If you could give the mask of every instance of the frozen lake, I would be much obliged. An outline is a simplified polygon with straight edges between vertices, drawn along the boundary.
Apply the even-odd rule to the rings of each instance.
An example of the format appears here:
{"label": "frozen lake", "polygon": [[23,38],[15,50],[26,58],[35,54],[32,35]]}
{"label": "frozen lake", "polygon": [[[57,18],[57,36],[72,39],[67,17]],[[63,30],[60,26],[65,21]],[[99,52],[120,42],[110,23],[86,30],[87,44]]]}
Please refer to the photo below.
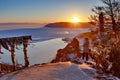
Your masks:
{"label": "frozen lake", "polygon": [[[88,31],[88,29],[72,28],[50,28],[44,27],[46,28],[37,28],[23,29],[7,30],[1,30],[0,33],[0,38],[10,37],[17,36],[27,35],[31,35],[33,39],[32,43],[29,45],[28,49],[28,53],[30,64],[31,65],[36,64],[49,62],[54,58],[56,54],[58,49],[63,48],[65,47],[66,43],[63,42],[62,39],[63,38],[65,37],[72,38],[81,33]],[[11,53],[4,49],[1,50],[5,53],[4,54],[0,54],[1,57],[0,62],[11,63]],[[24,57],[22,47],[21,45],[19,48],[19,50],[16,50],[16,58],[18,63],[20,64],[24,64]]]}

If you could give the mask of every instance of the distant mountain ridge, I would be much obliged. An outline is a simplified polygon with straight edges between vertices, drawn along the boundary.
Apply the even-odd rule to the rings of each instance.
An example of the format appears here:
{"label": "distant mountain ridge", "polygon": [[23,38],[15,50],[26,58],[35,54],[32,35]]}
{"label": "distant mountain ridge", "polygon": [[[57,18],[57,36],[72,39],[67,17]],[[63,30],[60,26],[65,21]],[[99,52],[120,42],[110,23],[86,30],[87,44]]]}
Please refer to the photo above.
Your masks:
{"label": "distant mountain ridge", "polygon": [[29,28],[36,28],[45,27],[43,26],[47,24],[45,23],[0,23],[0,30],[8,30],[11,29],[9,30],[14,29]]}
{"label": "distant mountain ridge", "polygon": [[86,22],[80,22],[76,23],[70,22],[57,22],[55,23],[50,23],[46,25],[45,26],[45,27],[56,28],[87,28],[92,26],[90,23]]}

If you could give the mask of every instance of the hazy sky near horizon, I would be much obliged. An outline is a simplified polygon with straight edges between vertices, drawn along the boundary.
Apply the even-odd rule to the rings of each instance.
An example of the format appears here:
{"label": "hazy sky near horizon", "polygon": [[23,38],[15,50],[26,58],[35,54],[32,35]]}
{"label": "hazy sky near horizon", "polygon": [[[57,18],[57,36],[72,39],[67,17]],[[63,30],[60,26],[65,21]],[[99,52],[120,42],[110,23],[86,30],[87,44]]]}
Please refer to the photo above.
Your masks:
{"label": "hazy sky near horizon", "polygon": [[91,13],[92,15],[91,7],[92,9],[95,5],[99,5],[101,4],[100,0],[0,0],[0,23],[9,22],[38,22],[40,23],[53,22],[66,21],[70,21],[73,17],[77,17],[82,21],[88,21],[88,17],[89,17]]}

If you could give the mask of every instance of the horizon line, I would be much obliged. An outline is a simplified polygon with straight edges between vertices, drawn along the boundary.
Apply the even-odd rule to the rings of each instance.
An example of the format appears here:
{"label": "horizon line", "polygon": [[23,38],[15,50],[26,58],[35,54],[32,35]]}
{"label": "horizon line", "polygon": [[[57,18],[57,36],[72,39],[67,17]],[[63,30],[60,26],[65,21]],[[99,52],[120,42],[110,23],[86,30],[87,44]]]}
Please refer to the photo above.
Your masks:
{"label": "horizon line", "polygon": [[[38,24],[49,23],[53,23],[66,22],[72,23],[74,22],[66,21],[59,21],[55,22],[0,22],[0,24]],[[77,22],[80,23],[87,23],[91,21],[80,21],[82,22]]]}

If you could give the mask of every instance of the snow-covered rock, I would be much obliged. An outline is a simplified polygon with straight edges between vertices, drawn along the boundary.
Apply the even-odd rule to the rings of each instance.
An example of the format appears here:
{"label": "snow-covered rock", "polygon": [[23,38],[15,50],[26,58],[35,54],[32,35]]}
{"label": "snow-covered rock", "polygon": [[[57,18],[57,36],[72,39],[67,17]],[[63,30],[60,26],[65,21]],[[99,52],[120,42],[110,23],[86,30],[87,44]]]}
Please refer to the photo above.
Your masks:
{"label": "snow-covered rock", "polygon": [[[81,57],[81,55],[79,46],[79,42],[75,37],[71,42],[66,45],[65,48],[61,49],[58,50],[56,55],[55,60],[54,58],[51,62],[53,63],[60,62],[70,61],[74,62],[75,60],[75,63],[77,59]],[[77,62],[79,62],[78,60]]]}

